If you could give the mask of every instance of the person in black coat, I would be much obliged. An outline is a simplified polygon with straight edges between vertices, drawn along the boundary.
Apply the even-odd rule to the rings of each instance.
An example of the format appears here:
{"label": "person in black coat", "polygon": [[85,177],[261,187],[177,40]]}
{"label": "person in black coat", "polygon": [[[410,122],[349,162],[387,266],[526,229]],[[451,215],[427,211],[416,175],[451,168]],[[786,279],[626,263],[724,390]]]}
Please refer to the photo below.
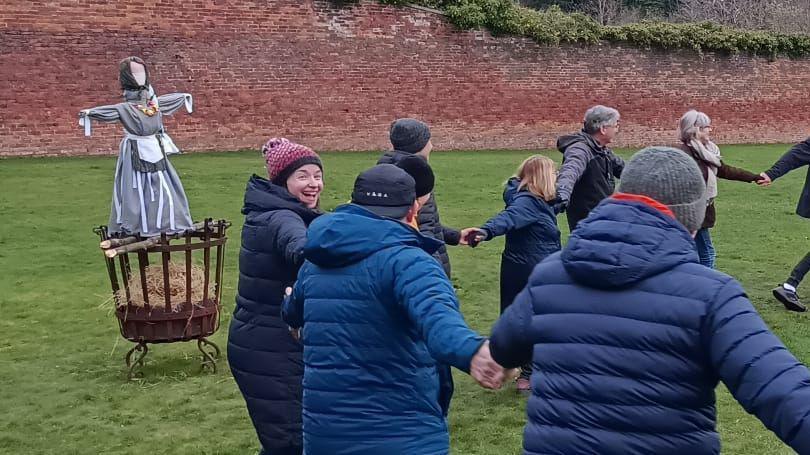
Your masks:
{"label": "person in black coat", "polygon": [[[519,167],[515,175],[507,182],[503,197],[507,207],[479,228],[469,228],[462,230],[462,235],[467,239],[470,246],[475,246],[478,242],[488,240],[501,235],[506,235],[506,244],[501,258],[500,279],[500,310],[502,314],[528,282],[528,278],[535,266],[548,256],[561,249],[560,235],[554,211],[550,203],[555,197],[555,163],[550,159],[540,155],[535,155],[526,159]],[[517,390],[525,394],[530,391],[531,362],[521,366],[521,374],[517,381]]]}
{"label": "person in black coat", "polygon": [[[432,149],[430,128],[424,123],[418,120],[410,118],[403,118],[395,121],[391,126],[389,134],[393,149],[387,152],[378,160],[377,164],[397,164],[406,157],[416,155],[428,160]],[[446,245],[454,246],[464,242],[458,230],[442,225],[434,195],[431,193],[427,201],[420,209],[417,221],[420,232],[424,235],[444,242],[433,255],[441,264],[447,276],[451,278],[451,267]]]}
{"label": "person in black coat", "polygon": [[[761,174],[762,180],[756,182],[763,186],[770,185],[772,181],[777,179],[793,170],[810,164],[810,137],[804,141],[795,145],[788,151],[768,170]],[[773,294],[788,310],[802,312],[806,311],[806,307],[801,302],[796,292],[797,288],[810,268],[810,252],[808,252],[795,267],[786,281],[781,285],[773,289]],[[797,215],[804,218],[810,218],[810,170],[809,168],[805,182],[796,210]]]}
{"label": "person in black coat", "polygon": [[309,148],[286,140],[273,138],[263,148],[269,180],[253,175],[248,182],[242,212],[245,216],[240,252],[238,294],[228,337],[228,355],[231,371],[244,398],[262,447],[261,455],[301,455],[303,450],[302,433],[302,380],[303,374],[302,345],[291,336],[288,326],[281,320],[281,309],[285,288],[294,284],[299,268],[304,261],[303,252],[308,225],[319,215],[319,197],[323,188],[322,165],[318,156]]}
{"label": "person in black coat", "polygon": [[624,165],[623,159],[615,154],[608,146],[618,133],[620,116],[618,110],[605,106],[598,105],[591,107],[585,114],[582,132],[559,137],[557,143],[557,148],[564,155],[556,185],[557,197],[555,208],[556,212],[566,211],[570,232],[602,201],[613,193],[617,178],[620,178]]}

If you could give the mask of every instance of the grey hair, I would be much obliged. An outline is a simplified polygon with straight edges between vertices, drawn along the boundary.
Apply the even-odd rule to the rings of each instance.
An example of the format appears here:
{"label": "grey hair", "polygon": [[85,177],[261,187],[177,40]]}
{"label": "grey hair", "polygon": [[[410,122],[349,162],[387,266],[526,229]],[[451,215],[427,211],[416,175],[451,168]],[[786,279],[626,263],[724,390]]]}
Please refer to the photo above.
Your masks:
{"label": "grey hair", "polygon": [[706,127],[711,125],[711,120],[709,116],[702,112],[693,109],[686,112],[680,119],[678,129],[679,138],[683,142],[688,142],[693,139],[700,128]]}
{"label": "grey hair", "polygon": [[584,131],[589,134],[594,134],[597,132],[603,127],[616,125],[620,118],[619,112],[613,108],[600,105],[596,105],[587,110],[584,117]]}

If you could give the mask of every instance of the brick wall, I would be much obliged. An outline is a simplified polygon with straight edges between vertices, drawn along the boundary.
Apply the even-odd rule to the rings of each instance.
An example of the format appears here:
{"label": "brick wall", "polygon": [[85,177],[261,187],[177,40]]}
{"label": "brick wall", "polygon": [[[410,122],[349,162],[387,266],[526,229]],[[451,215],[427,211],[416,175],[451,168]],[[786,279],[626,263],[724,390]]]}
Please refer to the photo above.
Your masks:
{"label": "brick wall", "polygon": [[300,0],[263,1],[201,0],[178,2],[81,0],[60,2],[6,0],[0,9],[0,156],[116,153],[120,127],[94,124],[94,136],[86,139],[77,124],[77,112],[84,107],[120,102],[116,62],[131,54],[147,60],[156,92],[189,91],[195,96],[195,114],[180,113],[166,122],[168,131],[183,150],[228,150],[258,147],[270,135],[282,135],[322,150],[367,150],[387,147],[387,127],[393,118],[416,115],[433,125],[435,144],[440,149],[549,148],[558,134],[578,129],[584,109],[597,102],[617,107],[624,115],[618,146],[672,142],[677,118],[686,108],[697,107],[713,116],[718,142],[790,142],[803,138],[810,129],[806,76],[810,67],[810,59],[769,61],[760,58],[645,51],[611,45],[544,47],[522,38],[496,38],[484,32],[459,32],[437,14],[423,9],[386,7],[367,0],[339,10],[326,1]]}

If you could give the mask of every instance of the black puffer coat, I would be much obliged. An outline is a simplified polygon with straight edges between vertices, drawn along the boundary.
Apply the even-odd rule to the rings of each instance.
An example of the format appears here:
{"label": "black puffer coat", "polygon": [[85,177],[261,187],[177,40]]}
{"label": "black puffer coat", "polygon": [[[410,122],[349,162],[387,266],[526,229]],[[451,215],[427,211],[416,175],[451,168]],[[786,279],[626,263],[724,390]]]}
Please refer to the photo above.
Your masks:
{"label": "black puffer coat", "polygon": [[238,294],[228,337],[228,355],[231,372],[245,399],[249,413],[263,448],[269,453],[289,455],[302,454],[302,379],[304,370],[301,344],[292,338],[287,325],[281,318],[281,307],[285,288],[294,284],[302,262],[308,224],[318,216],[318,212],[308,209],[283,188],[255,175],[248,182],[242,211],[245,216],[240,249]]}

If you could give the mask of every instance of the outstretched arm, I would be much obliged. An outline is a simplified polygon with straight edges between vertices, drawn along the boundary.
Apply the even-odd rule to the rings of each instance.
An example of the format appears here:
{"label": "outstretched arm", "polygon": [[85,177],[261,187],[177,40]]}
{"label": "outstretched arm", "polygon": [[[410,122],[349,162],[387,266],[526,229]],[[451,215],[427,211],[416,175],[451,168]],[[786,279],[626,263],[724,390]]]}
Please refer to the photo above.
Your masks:
{"label": "outstretched arm", "polygon": [[504,312],[493,327],[490,342],[490,348],[494,360],[506,368],[514,368],[529,362],[532,356],[533,344],[530,334],[531,323],[533,315],[531,285],[529,285],[520,292],[513,303]]}
{"label": "outstretched arm", "polygon": [[721,166],[718,168],[717,177],[728,180],[747,182],[754,182],[762,178],[758,175],[743,169],[731,166],[721,162]]}
{"label": "outstretched arm", "polygon": [[297,215],[290,211],[279,211],[273,215],[282,218],[278,223],[279,227],[274,240],[274,249],[281,252],[286,266],[293,268],[297,268],[304,262],[303,249],[307,239],[307,227],[303,220]]}
{"label": "outstretched arm", "polygon": [[590,157],[589,152],[579,145],[575,144],[568,148],[564,155],[564,161],[560,169],[556,186],[557,196],[564,201],[569,201],[574,187],[586,169]]}
{"label": "outstretched arm", "polygon": [[810,164],[810,137],[808,139],[795,145],[788,151],[768,170],[764,172],[770,180],[775,180],[792,170],[805,165]]}
{"label": "outstretched arm", "polygon": [[189,114],[193,111],[193,99],[191,94],[185,93],[172,93],[170,94],[165,94],[158,97],[158,103],[160,111],[165,115],[171,115],[184,106]]}
{"label": "outstretched arm", "polygon": [[490,240],[494,237],[504,235],[508,232],[522,228],[538,221],[542,215],[537,207],[534,206],[535,202],[526,197],[521,197],[516,200],[504,210],[487,221],[481,228],[486,234],[486,240]]}
{"label": "outstretched arm", "polygon": [[810,453],[810,371],[792,355],[779,339],[771,332],[751,304],[740,285],[732,279],[719,292],[715,303],[710,309],[701,331],[711,363],[721,379],[735,398],[746,411],[754,415],[783,441],[799,453]]}
{"label": "outstretched arm", "polygon": [[397,304],[403,308],[433,357],[439,362],[451,365],[466,372],[470,372],[470,362],[484,342],[484,338],[469,328],[459,310],[459,306],[453,288],[440,265],[423,252],[410,249],[396,254],[385,267],[392,276]]}
{"label": "outstretched arm", "polygon": [[85,136],[91,136],[91,119],[94,120],[107,123],[119,121],[120,119],[120,115],[116,105],[105,105],[79,111],[79,125],[84,127]]}

